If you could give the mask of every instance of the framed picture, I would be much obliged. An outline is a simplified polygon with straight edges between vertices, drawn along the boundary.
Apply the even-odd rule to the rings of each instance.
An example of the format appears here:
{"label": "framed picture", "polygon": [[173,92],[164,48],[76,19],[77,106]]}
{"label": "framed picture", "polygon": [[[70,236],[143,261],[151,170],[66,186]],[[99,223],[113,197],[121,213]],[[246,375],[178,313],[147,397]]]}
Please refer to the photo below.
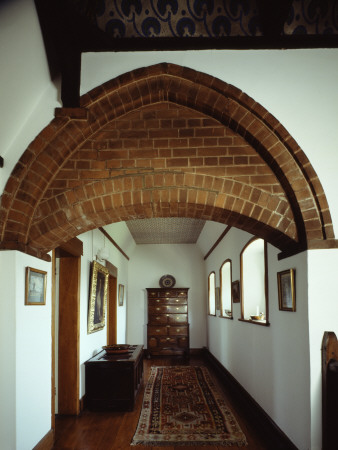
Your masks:
{"label": "framed picture", "polygon": [[26,267],[26,278],[25,301],[25,305],[46,305],[46,290],[47,276],[47,272],[36,269],[30,267]]}
{"label": "framed picture", "polygon": [[119,283],[118,296],[118,304],[119,306],[123,306],[124,296],[124,285],[120,284]]}
{"label": "framed picture", "polygon": [[96,261],[93,260],[91,270],[89,301],[88,316],[88,333],[92,333],[103,329],[105,325],[105,315],[107,300],[109,274],[108,269]]}
{"label": "framed picture", "polygon": [[220,302],[220,287],[216,287],[215,290],[215,298],[216,306],[216,310],[220,310],[221,309]]}
{"label": "framed picture", "polygon": [[232,282],[232,297],[233,303],[240,303],[240,284],[239,280],[237,280]]}
{"label": "framed picture", "polygon": [[288,270],[282,271],[277,273],[278,288],[279,306],[279,310],[286,311],[296,311],[295,283],[295,269],[289,269]]}

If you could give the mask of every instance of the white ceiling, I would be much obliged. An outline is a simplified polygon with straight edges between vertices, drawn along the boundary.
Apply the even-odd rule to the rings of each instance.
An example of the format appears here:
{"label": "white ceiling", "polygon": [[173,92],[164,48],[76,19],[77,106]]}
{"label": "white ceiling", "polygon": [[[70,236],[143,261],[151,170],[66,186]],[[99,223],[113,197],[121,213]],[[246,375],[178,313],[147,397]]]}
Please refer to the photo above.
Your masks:
{"label": "white ceiling", "polygon": [[140,219],[125,222],[129,230],[134,239],[136,244],[179,244],[196,243],[205,224],[205,220],[184,218],[169,217],[171,218],[162,218]]}

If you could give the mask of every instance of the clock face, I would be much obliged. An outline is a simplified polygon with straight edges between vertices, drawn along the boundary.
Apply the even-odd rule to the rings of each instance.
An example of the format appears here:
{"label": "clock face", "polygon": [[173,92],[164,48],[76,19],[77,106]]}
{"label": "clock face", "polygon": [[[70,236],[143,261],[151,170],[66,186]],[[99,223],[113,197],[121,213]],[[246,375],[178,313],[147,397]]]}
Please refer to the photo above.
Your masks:
{"label": "clock face", "polygon": [[175,278],[171,275],[165,275],[160,278],[159,283],[162,288],[170,288],[174,286],[176,282]]}

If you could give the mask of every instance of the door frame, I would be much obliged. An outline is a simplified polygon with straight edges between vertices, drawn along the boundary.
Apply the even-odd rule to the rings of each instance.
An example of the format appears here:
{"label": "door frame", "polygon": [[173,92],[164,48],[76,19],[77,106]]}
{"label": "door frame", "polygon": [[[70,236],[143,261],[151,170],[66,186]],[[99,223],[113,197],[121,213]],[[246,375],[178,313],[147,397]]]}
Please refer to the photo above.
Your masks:
{"label": "door frame", "polygon": [[107,345],[112,345],[117,343],[117,278],[109,274],[108,285],[108,291],[107,314]]}
{"label": "door frame", "polygon": [[112,264],[108,261],[106,261],[106,267],[109,273],[108,291],[107,312],[107,344],[110,345],[116,344],[117,338],[117,283],[118,271],[117,267]]}
{"label": "door frame", "polygon": [[[73,239],[63,244],[59,247],[52,251],[52,324],[51,328],[52,340],[52,356],[51,367],[52,371],[51,378],[51,426],[53,431],[55,431],[55,404],[56,388],[55,381],[56,373],[55,375],[56,359],[55,350],[56,332],[55,328],[56,302],[55,294],[56,290],[56,258],[77,257],[78,259],[78,280],[77,284],[78,288],[78,298],[80,298],[80,277],[81,257],[83,254],[83,243],[77,238],[73,238]],[[79,336],[77,339],[76,347],[79,348]],[[80,311],[78,307],[78,317],[80,313]],[[79,366],[76,371],[79,373]],[[77,394],[77,399],[79,396],[79,391]]]}

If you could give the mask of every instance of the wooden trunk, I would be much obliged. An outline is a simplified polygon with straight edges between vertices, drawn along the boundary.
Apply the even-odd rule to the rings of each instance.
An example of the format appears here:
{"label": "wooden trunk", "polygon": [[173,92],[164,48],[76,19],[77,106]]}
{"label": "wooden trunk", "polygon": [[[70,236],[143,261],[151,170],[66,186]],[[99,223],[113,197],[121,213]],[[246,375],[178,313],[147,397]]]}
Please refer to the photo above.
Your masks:
{"label": "wooden trunk", "polygon": [[143,375],[143,346],[139,345],[135,346],[130,345],[130,350],[127,354],[109,355],[102,351],[89,360],[85,362],[86,402],[86,406],[92,410],[113,410],[120,411],[127,410],[131,411],[134,407],[137,394],[140,388]]}

